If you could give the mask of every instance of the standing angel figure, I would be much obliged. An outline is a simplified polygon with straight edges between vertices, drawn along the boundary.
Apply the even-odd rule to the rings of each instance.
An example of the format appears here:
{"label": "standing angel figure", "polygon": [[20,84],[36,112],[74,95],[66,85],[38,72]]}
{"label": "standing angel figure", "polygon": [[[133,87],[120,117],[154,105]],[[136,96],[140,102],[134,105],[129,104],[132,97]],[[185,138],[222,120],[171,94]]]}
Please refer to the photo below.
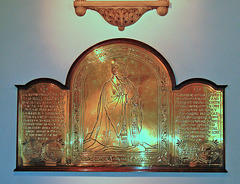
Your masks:
{"label": "standing angel figure", "polygon": [[143,115],[143,103],[138,92],[138,90],[135,86],[132,81],[127,78],[128,73],[125,64],[121,62],[114,62],[113,60],[111,69],[112,77],[106,82],[105,82],[102,88],[97,108],[97,116],[96,121],[91,132],[86,135],[84,139],[84,151],[126,151],[136,147],[140,144],[137,138],[140,133],[142,129]]}

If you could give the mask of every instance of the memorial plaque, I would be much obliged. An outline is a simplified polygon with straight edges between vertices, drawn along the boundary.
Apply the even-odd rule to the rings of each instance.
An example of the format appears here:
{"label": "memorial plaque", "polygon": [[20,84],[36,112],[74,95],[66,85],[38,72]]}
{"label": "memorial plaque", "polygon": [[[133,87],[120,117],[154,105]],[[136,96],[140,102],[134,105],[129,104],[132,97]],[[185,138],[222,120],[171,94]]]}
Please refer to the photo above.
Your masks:
{"label": "memorial plaque", "polygon": [[224,90],[226,86],[219,86],[205,79],[191,79],[176,86],[173,71],[164,57],[151,47],[143,43],[128,39],[114,39],[102,42],[88,49],[76,59],[69,71],[65,85],[51,79],[36,79],[24,85],[18,85],[18,129],[17,170],[70,171],[196,171],[225,172],[224,129]]}
{"label": "memorial plaque", "polygon": [[180,90],[175,90],[173,93],[174,111],[173,109],[174,129],[173,127],[174,136],[173,141],[174,139],[174,164],[183,166],[184,165],[189,165],[190,167],[194,167],[198,165],[204,166],[217,166],[221,167],[223,164],[223,94],[223,90],[216,90],[211,86],[203,83],[199,83],[195,82],[185,86]]}
{"label": "memorial plaque", "polygon": [[69,91],[62,89],[56,85],[54,81],[50,80],[49,81],[42,79],[41,82],[35,81],[25,86],[17,86],[19,90],[18,97],[18,160],[18,166],[37,166],[41,165],[46,166],[50,166],[65,165],[67,158],[67,147],[69,139],[68,120],[68,107]]}

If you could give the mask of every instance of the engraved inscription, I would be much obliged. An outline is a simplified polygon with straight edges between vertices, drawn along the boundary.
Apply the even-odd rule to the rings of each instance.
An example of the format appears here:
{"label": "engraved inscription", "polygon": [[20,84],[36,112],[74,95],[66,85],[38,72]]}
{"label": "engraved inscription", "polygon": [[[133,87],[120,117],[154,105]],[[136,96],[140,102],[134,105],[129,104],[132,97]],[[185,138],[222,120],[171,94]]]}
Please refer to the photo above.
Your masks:
{"label": "engraved inscription", "polygon": [[[176,91],[174,94],[174,124],[176,148],[177,148],[176,153],[180,163],[186,163],[196,162],[208,163],[211,159],[211,162],[217,159],[218,155],[218,144],[222,142],[222,101],[221,99],[222,93],[214,90],[207,86],[196,84],[188,87],[184,90],[180,91]],[[208,153],[213,155],[211,156],[205,155]]]}
{"label": "engraved inscription", "polygon": [[25,136],[29,137],[33,137],[38,140],[47,140],[55,138],[60,135],[61,135],[65,128],[66,124],[65,111],[65,107],[66,103],[64,100],[65,93],[22,93],[22,108],[23,120],[22,118],[23,126],[23,131],[25,132]]}
{"label": "engraved inscription", "polygon": [[215,135],[219,135],[219,131],[220,105],[220,93],[210,93],[208,94],[176,94],[175,99],[176,108],[179,108],[179,112],[177,116],[176,115],[176,120],[179,125],[176,130],[176,134],[180,134],[182,138],[187,139],[194,139],[197,141],[201,141],[209,138]]}
{"label": "engraved inscription", "polygon": [[62,157],[66,151],[66,147],[65,142],[67,138],[68,124],[68,111],[67,107],[68,103],[68,93],[66,90],[62,90],[57,86],[53,84],[49,83],[40,83],[32,86],[29,90],[19,90],[20,98],[20,113],[21,115],[19,121],[20,121],[19,126],[20,134],[19,145],[21,145],[19,149],[20,158],[22,156],[23,164],[26,165],[36,163],[40,163],[45,162],[46,164],[51,163],[61,162]]}
{"label": "engraved inscription", "polygon": [[[218,119],[218,113],[220,106],[220,101],[212,101],[211,99],[215,98],[219,99],[219,94],[215,94],[209,93],[211,94],[176,94],[175,102],[177,108],[180,108],[180,112],[176,118],[180,126],[177,128],[176,133],[178,133],[184,138],[189,139],[187,138],[194,139],[200,141],[201,141],[208,138],[212,135],[212,131],[215,134],[219,132],[220,131],[216,131],[217,127]],[[213,129],[213,131],[210,130]]]}

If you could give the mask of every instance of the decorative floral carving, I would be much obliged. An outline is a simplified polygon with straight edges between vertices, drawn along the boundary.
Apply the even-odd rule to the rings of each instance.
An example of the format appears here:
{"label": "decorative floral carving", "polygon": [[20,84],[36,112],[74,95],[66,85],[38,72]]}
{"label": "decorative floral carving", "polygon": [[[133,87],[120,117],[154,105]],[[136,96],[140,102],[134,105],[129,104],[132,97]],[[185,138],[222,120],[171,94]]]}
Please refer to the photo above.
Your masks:
{"label": "decorative floral carving", "polygon": [[141,16],[146,12],[153,9],[154,8],[148,7],[133,7],[129,8],[125,7],[117,8],[107,8],[102,7],[98,8],[91,8],[91,9],[96,11],[110,24],[116,26],[118,26],[119,30],[123,31],[125,26],[128,26],[133,24],[137,21],[138,21]]}

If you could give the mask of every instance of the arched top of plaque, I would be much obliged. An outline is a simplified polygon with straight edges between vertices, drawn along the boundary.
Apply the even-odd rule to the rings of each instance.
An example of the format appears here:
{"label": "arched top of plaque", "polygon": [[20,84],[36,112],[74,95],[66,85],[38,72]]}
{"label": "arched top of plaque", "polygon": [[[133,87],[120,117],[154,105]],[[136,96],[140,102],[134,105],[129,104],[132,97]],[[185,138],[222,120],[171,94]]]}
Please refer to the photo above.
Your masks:
{"label": "arched top of plaque", "polygon": [[[68,73],[66,81],[66,86],[70,87],[73,79],[77,71],[78,72],[79,65],[84,66],[81,70],[81,74],[85,70],[89,69],[90,65],[108,63],[114,62],[115,59],[123,61],[127,65],[135,60],[137,60],[148,65],[161,75],[165,74],[169,81],[172,88],[176,86],[176,82],[175,77],[173,71],[171,67],[165,58],[156,50],[150,46],[142,42],[131,39],[119,38],[121,39],[112,39],[100,42],[94,45],[83,52],[75,61],[72,65]],[[144,73],[141,74],[144,75]]]}
{"label": "arched top of plaque", "polygon": [[38,79],[34,79],[30,81],[24,85],[14,85],[19,89],[23,89],[23,90],[25,89],[26,90],[37,84],[41,83],[48,84],[53,84],[59,87],[60,89],[67,90],[68,88],[64,85],[58,81],[54,79],[48,78],[36,78]]}
{"label": "arched top of plaque", "polygon": [[196,83],[205,84],[203,85],[211,86],[213,89],[218,90],[222,90],[226,88],[228,86],[226,85],[218,85],[215,83],[209,80],[202,78],[194,78],[186,80],[179,84],[175,86],[174,90],[179,90],[189,85],[189,84]]}

